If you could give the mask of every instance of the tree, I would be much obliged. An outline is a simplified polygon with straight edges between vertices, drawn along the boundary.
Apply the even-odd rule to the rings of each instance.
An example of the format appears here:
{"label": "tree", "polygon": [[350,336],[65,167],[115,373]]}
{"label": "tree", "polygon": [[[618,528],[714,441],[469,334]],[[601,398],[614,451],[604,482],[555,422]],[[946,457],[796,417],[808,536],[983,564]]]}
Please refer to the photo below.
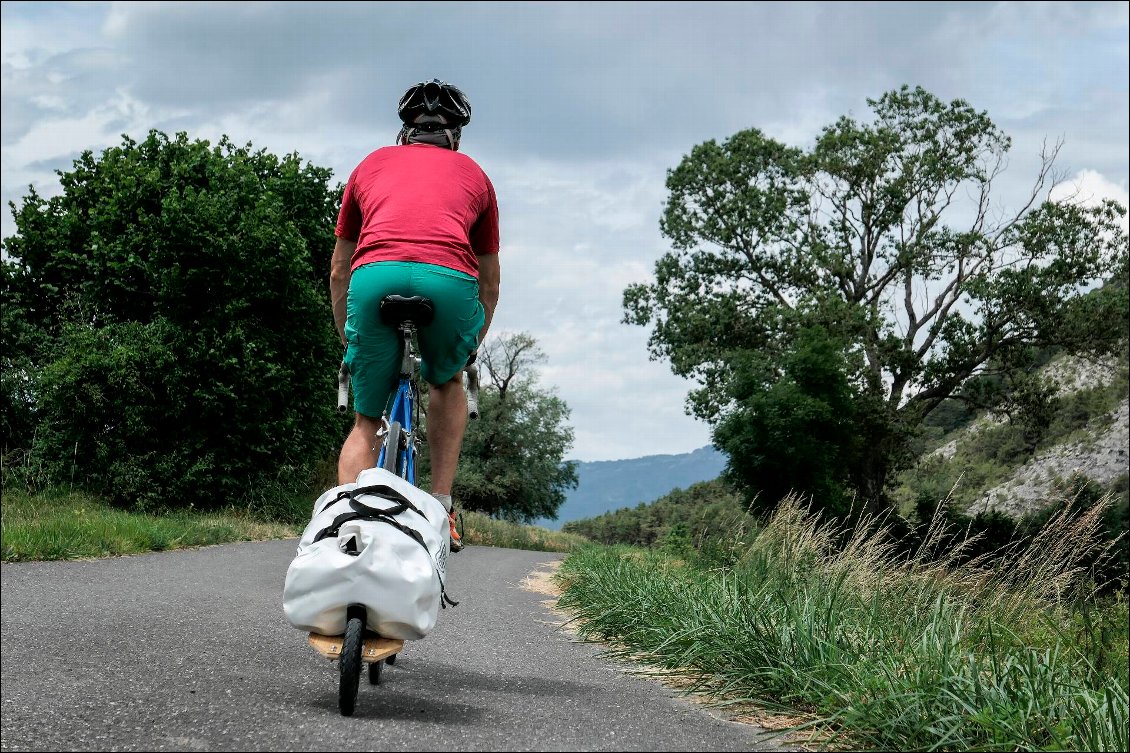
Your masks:
{"label": "tree", "polygon": [[[1031,192],[1017,211],[1002,215],[991,202],[992,188],[1003,168],[1011,142],[987,117],[959,99],[947,104],[922,89],[904,87],[869,102],[875,117],[869,124],[844,117],[824,129],[809,151],[788,147],[751,128],[719,144],[712,140],[696,146],[666,178],[669,195],[660,227],[674,247],[656,263],[654,282],[630,285],[624,293],[625,322],[652,327],[648,346],[653,359],[668,359],[675,373],[699,382],[688,398],[688,411],[717,426],[736,409],[731,385],[736,367],[754,355],[771,366],[759,376],[765,390],[782,377],[782,364],[801,330],[817,327],[839,343],[852,392],[868,417],[860,432],[863,450],[853,462],[853,488],[872,509],[885,509],[888,478],[903,460],[915,426],[946,398],[976,400],[979,392],[961,388],[976,377],[997,376],[997,383],[1020,382],[1041,350],[1054,346],[1073,353],[1097,354],[1112,349],[1127,330],[1127,239],[1119,224],[1126,208],[1107,200],[1096,207],[1039,197],[1056,183],[1051,173],[1058,147],[1046,150]],[[1008,393],[980,394],[988,407],[1000,407]]]}
{"label": "tree", "polygon": [[[46,200],[32,188],[19,207],[12,206],[18,234],[5,239],[4,288],[5,446],[24,446],[53,481],[70,481],[139,507],[179,505],[215,508],[277,489],[278,478],[298,477],[331,454],[340,439],[341,425],[333,410],[332,391],[339,351],[325,285],[338,190],[329,189],[330,170],[234,144],[224,138],[216,145],[152,131],[140,144],[128,138],[97,156],[85,151],[60,178],[63,194]],[[31,411],[34,441],[17,419]],[[20,376],[9,383],[9,367]]]}
{"label": "tree", "polygon": [[558,396],[538,385],[535,367],[546,359],[533,337],[525,332],[492,337],[480,352],[483,378],[479,398],[480,419],[470,422],[464,438],[453,495],[462,507],[514,522],[529,523],[543,517],[555,519],[568,489],[575,488],[578,482],[575,462],[563,460],[573,442],[573,429],[567,425],[570,410]]}
{"label": "tree", "polygon": [[22,448],[26,451],[34,434],[36,421],[34,397],[32,393],[33,355],[42,344],[41,333],[27,321],[26,312],[30,304],[22,294],[26,286],[20,283],[21,270],[15,265],[5,262],[0,265],[0,364],[0,428],[3,445],[2,450],[5,463]]}

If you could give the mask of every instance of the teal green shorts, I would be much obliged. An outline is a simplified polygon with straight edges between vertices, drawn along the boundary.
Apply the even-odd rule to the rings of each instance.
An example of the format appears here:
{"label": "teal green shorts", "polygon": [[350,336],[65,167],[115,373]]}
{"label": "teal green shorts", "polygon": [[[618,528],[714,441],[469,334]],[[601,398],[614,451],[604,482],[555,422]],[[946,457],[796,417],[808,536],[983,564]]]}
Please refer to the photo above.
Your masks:
{"label": "teal green shorts", "polygon": [[355,411],[368,417],[378,418],[390,408],[389,402],[396,390],[401,362],[399,331],[381,322],[378,303],[385,295],[425,296],[433,302],[435,315],[432,324],[419,328],[417,335],[422,376],[429,384],[438,385],[448,382],[459,373],[476,347],[479,333],[485,321],[485,312],[479,300],[477,279],[465,273],[437,265],[408,262],[376,262],[361,266],[352,272],[348,293],[345,332],[347,346],[345,360],[352,379]]}

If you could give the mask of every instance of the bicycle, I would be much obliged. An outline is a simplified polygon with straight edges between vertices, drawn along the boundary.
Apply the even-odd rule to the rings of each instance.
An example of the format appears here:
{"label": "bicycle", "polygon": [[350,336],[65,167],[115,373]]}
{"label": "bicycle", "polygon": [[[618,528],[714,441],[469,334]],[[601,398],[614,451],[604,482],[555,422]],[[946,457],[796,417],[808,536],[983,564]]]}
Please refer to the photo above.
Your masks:
{"label": "bicycle", "polygon": [[[415,485],[416,460],[420,439],[418,435],[420,407],[420,395],[417,377],[420,360],[413,351],[413,340],[419,327],[428,326],[435,316],[431,300],[421,296],[405,297],[390,294],[381,300],[379,313],[383,324],[398,329],[401,339],[402,357],[397,389],[391,409],[381,420],[385,431],[376,465]],[[340,660],[339,705],[342,715],[352,715],[359,687],[362,664],[367,664],[370,685],[380,684],[382,664],[392,665],[404,644],[402,640],[385,639],[366,629],[366,608],[359,603],[348,606],[346,630],[341,639],[319,636],[316,644],[313,634],[310,641],[323,655]],[[472,364],[465,367],[469,418],[478,419],[478,368]],[[338,410],[344,412],[348,410],[349,374],[344,361],[339,369]]]}

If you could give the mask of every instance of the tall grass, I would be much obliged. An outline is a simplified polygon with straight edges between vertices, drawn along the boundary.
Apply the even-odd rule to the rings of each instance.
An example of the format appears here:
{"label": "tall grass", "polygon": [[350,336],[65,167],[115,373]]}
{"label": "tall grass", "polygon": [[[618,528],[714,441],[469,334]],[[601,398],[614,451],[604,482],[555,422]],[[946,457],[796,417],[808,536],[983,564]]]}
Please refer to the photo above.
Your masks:
{"label": "tall grass", "polygon": [[865,521],[851,532],[823,525],[795,499],[785,501],[732,566],[705,569],[659,551],[588,547],[567,558],[559,576],[565,591],[560,605],[576,614],[582,636],[613,643],[612,651],[694,680],[694,687],[732,702],[750,701],[772,710],[810,713],[812,723],[853,747],[889,750],[1127,750],[1127,620],[1125,600],[1099,609],[1081,563],[1101,539],[1097,529],[1102,510],[1056,516],[1029,547],[959,565],[960,551],[940,551],[945,532],[940,512],[919,551],[902,555],[877,521]]}

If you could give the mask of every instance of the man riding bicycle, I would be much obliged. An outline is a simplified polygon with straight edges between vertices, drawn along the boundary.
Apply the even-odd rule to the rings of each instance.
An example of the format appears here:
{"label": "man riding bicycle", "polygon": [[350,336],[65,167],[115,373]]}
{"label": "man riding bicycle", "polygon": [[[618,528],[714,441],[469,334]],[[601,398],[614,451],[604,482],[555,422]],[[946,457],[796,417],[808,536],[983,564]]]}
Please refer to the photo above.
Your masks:
{"label": "man riding bicycle", "polygon": [[331,264],[330,286],[335,322],[346,350],[345,362],[353,383],[355,423],[342,448],[338,466],[338,484],[354,482],[361,471],[376,466],[380,445],[378,434],[400,370],[399,333],[381,322],[378,302],[387,295],[423,296],[433,301],[434,321],[418,328],[422,376],[429,384],[428,439],[431,457],[431,493],[445,505],[450,517],[452,551],[462,549],[451,492],[468,416],[461,372],[473,360],[489,326],[497,303],[500,281],[498,211],[494,188],[484,171],[470,158],[458,152],[462,128],[470,122],[471,104],[459,89],[437,79],[412,86],[399,101],[399,114],[403,124],[395,145],[381,148],[368,155],[352,172],[345,189],[335,232],[337,238]]}

